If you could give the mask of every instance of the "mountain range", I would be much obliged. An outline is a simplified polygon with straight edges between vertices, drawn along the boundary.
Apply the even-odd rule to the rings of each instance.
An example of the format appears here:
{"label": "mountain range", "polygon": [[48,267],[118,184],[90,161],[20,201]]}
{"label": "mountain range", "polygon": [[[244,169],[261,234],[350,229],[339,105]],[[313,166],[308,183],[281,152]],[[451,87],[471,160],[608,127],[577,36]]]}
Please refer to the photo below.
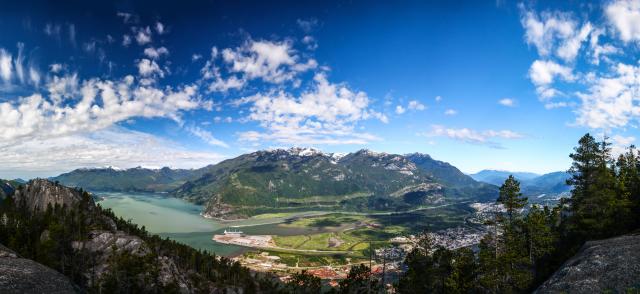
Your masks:
{"label": "mountain range", "polygon": [[435,160],[428,155],[417,153],[402,155],[370,151],[365,149],[346,154],[327,153],[311,148],[290,148],[258,151],[246,154],[198,169],[187,170],[134,168],[125,170],[113,168],[78,169],[50,179],[70,186],[80,187],[92,191],[164,192],[205,206],[204,216],[226,218],[243,217],[267,211],[284,211],[314,209],[378,210],[382,211],[410,209],[420,205],[439,203],[452,199],[473,199],[477,201],[493,201],[497,196],[497,186],[476,181],[448,163]]}
{"label": "mountain range", "polygon": [[496,170],[483,170],[469,176],[476,180],[492,184],[498,186],[502,184],[509,175],[513,175],[520,183],[523,194],[527,196],[556,196],[570,191],[572,187],[566,184],[566,180],[570,178],[570,175],[566,172],[553,172],[541,175],[527,172],[515,172]]}
{"label": "mountain range", "polygon": [[498,193],[498,187],[510,173],[521,181],[523,193],[530,196],[557,195],[570,189],[565,183],[568,174],[561,172],[539,175],[531,173],[513,173],[506,171],[485,170],[473,175],[466,175],[449,163],[436,160],[427,154],[417,153],[402,155],[377,152],[365,149],[346,154],[327,153],[311,148],[291,148],[256,151],[198,169],[144,168],[119,169],[113,168],[78,169],[50,179],[68,186],[80,187],[92,191],[149,192],[163,192],[205,206],[204,216],[219,218],[240,218],[266,212],[279,212],[318,209],[335,209],[365,211],[407,210],[422,205],[441,203],[451,200],[495,201]]}

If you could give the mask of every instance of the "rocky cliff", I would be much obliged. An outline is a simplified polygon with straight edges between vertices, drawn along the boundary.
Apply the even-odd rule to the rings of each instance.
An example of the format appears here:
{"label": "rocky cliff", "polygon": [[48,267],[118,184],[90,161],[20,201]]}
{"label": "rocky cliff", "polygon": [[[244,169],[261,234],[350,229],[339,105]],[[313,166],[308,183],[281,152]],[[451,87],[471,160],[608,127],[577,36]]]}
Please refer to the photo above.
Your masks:
{"label": "rocky cliff", "polygon": [[640,233],[636,233],[603,240],[587,242],[575,256],[570,259],[559,269],[542,285],[537,289],[536,293],[603,293],[607,292],[616,293],[637,293],[640,289]]}
{"label": "rocky cliff", "polygon": [[16,253],[0,244],[0,293],[60,293],[75,293],[80,291],[70,282],[68,278],[54,270],[34,261],[20,257]]}
{"label": "rocky cliff", "polygon": [[[33,212],[41,212],[47,209],[49,205],[53,206],[57,205],[70,207],[79,202],[83,199],[83,192],[79,190],[71,188],[43,179],[36,179],[28,182],[25,186],[20,189],[16,190],[14,198],[16,202],[23,203]],[[88,207],[93,208],[95,206],[91,197],[87,197],[90,203]]]}

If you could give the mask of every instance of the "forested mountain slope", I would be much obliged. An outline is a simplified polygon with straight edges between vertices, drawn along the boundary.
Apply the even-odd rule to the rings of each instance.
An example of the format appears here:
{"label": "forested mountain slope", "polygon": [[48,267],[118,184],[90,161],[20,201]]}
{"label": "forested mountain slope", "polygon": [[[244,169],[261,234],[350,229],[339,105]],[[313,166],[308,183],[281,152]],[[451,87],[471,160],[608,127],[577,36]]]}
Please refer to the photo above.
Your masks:
{"label": "forested mountain slope", "polygon": [[159,169],[152,169],[139,167],[128,169],[119,169],[111,167],[105,168],[89,168],[77,169],[67,173],[51,178],[52,181],[57,181],[67,186],[74,187],[81,187],[86,190],[95,191],[136,192],[164,192],[172,190],[178,187],[187,181],[201,176],[207,171],[208,167],[197,169],[173,169],[166,167]]}
{"label": "forested mountain slope", "polygon": [[314,149],[292,148],[287,150],[281,149],[255,152],[224,161],[211,167],[205,175],[198,179],[187,182],[172,193],[176,196],[196,202],[207,204],[206,215],[216,217],[230,216],[237,212],[245,215],[255,213],[258,206],[267,209],[334,207],[340,209],[375,210],[389,210],[408,209],[417,205],[439,203],[446,198],[490,199],[494,200],[497,195],[497,187],[478,183],[468,178],[456,181],[451,181],[455,176],[439,178],[435,175],[444,175],[441,167],[436,168],[423,163],[421,167],[410,159],[417,160],[417,156],[412,157],[362,150],[344,155],[325,153]]}
{"label": "forested mountain slope", "polygon": [[[95,205],[90,195],[82,190],[69,188],[47,180],[37,179],[18,187],[14,193],[3,200],[0,206],[0,214],[4,220],[0,224],[0,242],[21,256],[36,261],[65,275],[83,291],[104,293],[179,292],[184,293],[238,291],[255,291],[261,282],[245,268],[227,259],[213,256],[178,243],[149,234],[143,228],[117,217],[110,211]],[[12,283],[20,283],[20,277],[10,276]],[[6,263],[10,268],[13,263]]]}

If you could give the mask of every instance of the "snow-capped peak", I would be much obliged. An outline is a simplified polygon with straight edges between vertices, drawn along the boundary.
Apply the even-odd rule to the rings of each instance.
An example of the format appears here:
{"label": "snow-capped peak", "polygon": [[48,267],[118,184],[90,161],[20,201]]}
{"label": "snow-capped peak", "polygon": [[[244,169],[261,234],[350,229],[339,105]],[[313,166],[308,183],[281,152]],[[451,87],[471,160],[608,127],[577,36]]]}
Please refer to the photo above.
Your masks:
{"label": "snow-capped peak", "polygon": [[291,155],[302,156],[303,156],[324,155],[324,153],[318,149],[312,148],[306,147],[308,148],[295,147],[293,147],[286,151]]}
{"label": "snow-capped peak", "polygon": [[349,153],[343,153],[340,152],[336,153],[332,153],[331,156],[332,159],[339,160],[346,156]]}

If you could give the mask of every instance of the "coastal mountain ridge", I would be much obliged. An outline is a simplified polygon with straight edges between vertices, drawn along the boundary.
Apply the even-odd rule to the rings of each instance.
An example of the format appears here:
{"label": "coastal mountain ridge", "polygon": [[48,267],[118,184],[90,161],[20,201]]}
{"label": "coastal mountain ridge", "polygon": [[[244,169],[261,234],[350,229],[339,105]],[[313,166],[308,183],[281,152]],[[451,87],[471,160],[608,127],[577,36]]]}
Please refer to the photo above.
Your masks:
{"label": "coastal mountain ridge", "polygon": [[198,169],[186,170],[136,168],[123,170],[108,168],[75,170],[50,179],[71,186],[77,186],[92,191],[167,192],[173,196],[206,206],[204,215],[213,217],[232,218],[252,215],[260,212],[258,207],[268,210],[286,211],[319,208],[329,208],[352,210],[396,210],[409,209],[418,205],[439,203],[452,198],[463,198],[493,201],[497,196],[497,187],[476,181],[448,163],[435,160],[426,154],[416,153],[404,155],[377,152],[365,149],[350,153],[326,153],[317,149],[295,147],[288,149],[275,149],[256,151]]}

